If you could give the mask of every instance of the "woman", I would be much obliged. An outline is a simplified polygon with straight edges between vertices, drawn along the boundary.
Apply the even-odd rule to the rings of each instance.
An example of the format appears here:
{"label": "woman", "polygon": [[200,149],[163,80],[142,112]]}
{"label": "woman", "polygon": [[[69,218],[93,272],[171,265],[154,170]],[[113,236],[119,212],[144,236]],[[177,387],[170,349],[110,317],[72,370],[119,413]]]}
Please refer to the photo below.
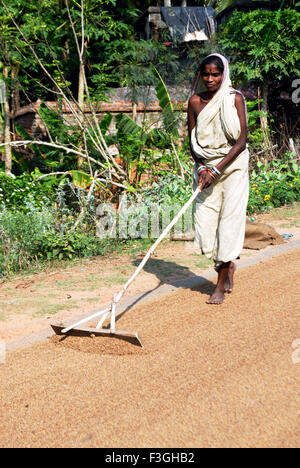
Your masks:
{"label": "woman", "polygon": [[248,164],[249,160],[249,153],[246,145],[247,133],[247,117],[245,101],[241,93],[232,88],[229,72],[228,62],[221,54],[211,54],[201,64],[193,86],[193,94],[189,101],[188,110],[188,124],[191,152],[195,161],[194,180],[194,189],[199,185],[201,192],[196,200],[194,218],[195,222],[196,242],[206,256],[213,259],[218,276],[217,286],[207,303],[212,304],[222,304],[225,292],[231,292],[233,288],[233,278],[236,267],[234,261],[238,258],[243,247],[246,221],[246,212],[249,190]]}

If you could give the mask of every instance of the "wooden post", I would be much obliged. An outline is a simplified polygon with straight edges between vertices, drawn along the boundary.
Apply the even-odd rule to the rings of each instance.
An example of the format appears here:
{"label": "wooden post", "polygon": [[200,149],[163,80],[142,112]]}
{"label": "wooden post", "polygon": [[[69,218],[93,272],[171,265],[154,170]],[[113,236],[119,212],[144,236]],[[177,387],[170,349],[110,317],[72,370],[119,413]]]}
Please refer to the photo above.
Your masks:
{"label": "wooden post", "polygon": [[[7,175],[11,175],[12,167],[12,151],[10,143],[11,142],[10,123],[10,110],[9,101],[5,92],[4,95],[4,101],[3,105],[4,113],[4,142],[6,143],[5,150],[5,172]],[[4,66],[3,71],[3,75],[5,79],[5,85],[8,78],[9,69],[8,71],[8,66]]]}
{"label": "wooden post", "polygon": [[291,138],[289,138],[289,148],[291,152],[295,153],[296,157],[298,157],[298,152],[296,147],[294,143],[294,140]]}
{"label": "wooden post", "polygon": [[[268,83],[266,79],[262,84],[262,88],[258,86],[258,99],[262,99],[262,104],[258,103],[258,107],[261,112],[264,114],[260,116],[261,129],[263,134],[263,140],[264,148],[268,148],[272,146],[269,135],[268,122],[267,111],[268,113]],[[273,157],[273,153],[271,149],[270,152],[270,156]]]}
{"label": "wooden post", "polygon": [[[80,63],[79,71],[78,92],[78,104],[81,111],[79,118],[80,118],[80,122],[83,123],[84,119],[84,77],[85,71],[84,66],[84,62]],[[77,161],[78,169],[80,169],[84,161],[84,159],[80,156],[78,156]],[[79,143],[79,147],[78,148],[81,153],[83,150],[83,143],[82,138]]]}

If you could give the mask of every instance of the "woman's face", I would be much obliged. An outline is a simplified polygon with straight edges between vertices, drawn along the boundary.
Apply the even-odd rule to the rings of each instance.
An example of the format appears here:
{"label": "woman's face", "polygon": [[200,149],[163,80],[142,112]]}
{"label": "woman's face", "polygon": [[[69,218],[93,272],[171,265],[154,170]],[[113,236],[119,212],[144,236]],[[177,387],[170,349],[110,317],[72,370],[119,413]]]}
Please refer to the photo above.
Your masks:
{"label": "woman's face", "polygon": [[221,84],[223,73],[219,70],[215,64],[208,64],[206,65],[205,66],[204,71],[201,76],[202,76],[203,83],[204,83],[208,91],[212,92],[216,92],[219,88]]}

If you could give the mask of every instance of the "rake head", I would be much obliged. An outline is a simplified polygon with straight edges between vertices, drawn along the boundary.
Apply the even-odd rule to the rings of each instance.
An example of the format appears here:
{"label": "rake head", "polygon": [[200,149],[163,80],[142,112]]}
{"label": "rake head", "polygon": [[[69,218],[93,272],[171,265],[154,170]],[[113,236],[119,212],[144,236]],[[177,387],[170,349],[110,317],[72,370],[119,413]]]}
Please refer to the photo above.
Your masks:
{"label": "rake head", "polygon": [[126,331],[118,330],[111,331],[110,329],[97,328],[79,327],[75,327],[65,332],[65,326],[63,325],[52,324],[51,326],[56,335],[75,336],[89,336],[93,335],[98,336],[115,337],[113,338],[121,339],[130,343],[137,346],[144,347],[139,337],[137,332],[130,332]]}

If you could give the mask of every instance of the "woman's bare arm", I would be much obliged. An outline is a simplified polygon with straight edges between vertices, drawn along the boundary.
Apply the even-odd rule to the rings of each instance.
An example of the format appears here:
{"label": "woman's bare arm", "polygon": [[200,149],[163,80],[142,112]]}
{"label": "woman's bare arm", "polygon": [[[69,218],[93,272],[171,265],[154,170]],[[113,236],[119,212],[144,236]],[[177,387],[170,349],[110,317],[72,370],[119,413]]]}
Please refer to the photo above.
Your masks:
{"label": "woman's bare arm", "polygon": [[247,136],[247,130],[248,132],[247,123],[247,117],[246,104],[244,99],[242,95],[236,92],[235,99],[235,104],[240,122],[241,130],[240,136],[234,145],[229,152],[220,162],[216,167],[221,172],[246,148]]}
{"label": "woman's bare arm", "polygon": [[190,98],[188,105],[188,130],[191,154],[196,163],[199,162],[199,158],[195,155],[191,146],[191,134],[196,125],[196,112],[195,107],[197,104],[197,100],[199,100],[199,99],[196,94]]}
{"label": "woman's bare arm", "polygon": [[[246,104],[244,99],[242,95],[236,92],[235,100],[235,104],[240,122],[241,130],[240,136],[235,144],[231,149],[228,154],[224,157],[216,167],[221,173],[246,147],[247,135],[247,119]],[[203,172],[199,178],[199,186],[201,190],[206,188],[210,186],[213,181],[213,179],[208,172]]]}

